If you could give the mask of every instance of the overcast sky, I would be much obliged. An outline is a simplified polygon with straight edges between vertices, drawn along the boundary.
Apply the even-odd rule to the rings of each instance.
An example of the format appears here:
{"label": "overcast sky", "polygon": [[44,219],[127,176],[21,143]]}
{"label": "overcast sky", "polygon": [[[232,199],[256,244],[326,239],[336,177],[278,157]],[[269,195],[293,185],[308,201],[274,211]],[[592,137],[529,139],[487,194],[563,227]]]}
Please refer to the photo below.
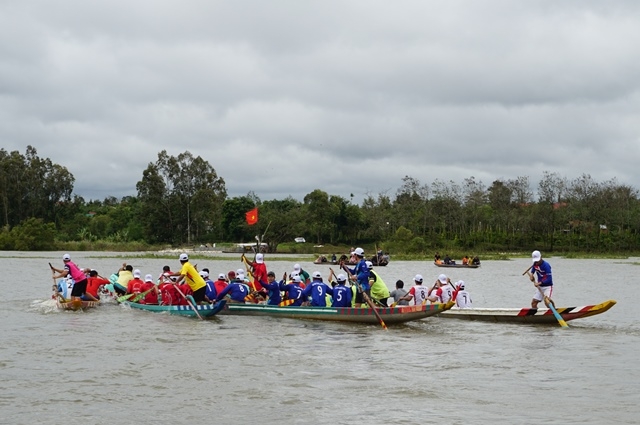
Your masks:
{"label": "overcast sky", "polygon": [[225,181],[229,196],[242,196],[253,190],[263,201],[291,196],[300,200],[315,188],[361,202],[366,194],[395,193],[406,174],[427,185],[436,179],[460,182],[472,176],[487,186],[495,180],[529,176],[534,190],[545,170],[572,180],[588,173],[598,182],[613,179],[640,189],[640,88],[640,1],[436,1],[174,0],[97,1],[75,0],[1,0],[0,5],[0,147],[25,153],[27,145],[36,147],[38,154],[66,167],[76,178],[74,192],[88,200],[137,194],[135,187],[147,165],[163,150],[174,156],[187,151],[208,161]]}

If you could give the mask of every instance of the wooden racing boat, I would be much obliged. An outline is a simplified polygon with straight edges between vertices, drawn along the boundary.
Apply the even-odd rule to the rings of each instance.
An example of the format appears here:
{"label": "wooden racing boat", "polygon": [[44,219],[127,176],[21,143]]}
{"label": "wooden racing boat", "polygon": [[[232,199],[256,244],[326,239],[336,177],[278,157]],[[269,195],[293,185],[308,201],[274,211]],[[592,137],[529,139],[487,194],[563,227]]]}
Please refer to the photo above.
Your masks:
{"label": "wooden racing boat", "polygon": [[[134,309],[144,310],[159,313],[167,313],[173,315],[192,317],[197,317],[197,315],[190,305],[168,305],[146,304],[142,304],[134,302],[124,301],[120,303]],[[222,310],[226,303],[226,300],[222,300],[214,304],[206,304],[196,305],[197,312],[204,318],[213,316],[217,314]]]}
{"label": "wooden racing boat", "polygon": [[[558,321],[551,310],[547,308],[540,308],[536,309],[528,308],[467,308],[463,309],[455,307],[443,313],[440,317],[447,318],[494,322],[528,323],[535,324],[558,324]],[[608,310],[616,304],[616,300],[609,300],[600,304],[575,307],[556,307],[556,309],[565,322],[572,320],[588,317],[603,313]]]}
{"label": "wooden racing boat", "polygon": [[74,310],[72,311],[81,310],[85,310],[91,308],[97,307],[101,303],[98,301],[85,301],[78,299],[69,300],[65,299],[60,296],[56,298],[56,303],[58,308],[65,310]]}
{"label": "wooden racing boat", "polygon": [[480,267],[480,264],[453,264],[435,263],[434,261],[434,265],[438,267],[451,268],[470,268],[474,269]]}
{"label": "wooden racing boat", "polygon": [[[261,304],[250,304],[228,303],[220,313],[222,315],[265,316],[299,319],[319,320],[371,324],[380,324],[372,308],[323,307],[302,306],[298,307],[284,307]],[[438,314],[453,307],[454,301],[446,304],[439,303],[414,306],[381,307],[375,309],[386,325],[403,323],[421,319]]]}

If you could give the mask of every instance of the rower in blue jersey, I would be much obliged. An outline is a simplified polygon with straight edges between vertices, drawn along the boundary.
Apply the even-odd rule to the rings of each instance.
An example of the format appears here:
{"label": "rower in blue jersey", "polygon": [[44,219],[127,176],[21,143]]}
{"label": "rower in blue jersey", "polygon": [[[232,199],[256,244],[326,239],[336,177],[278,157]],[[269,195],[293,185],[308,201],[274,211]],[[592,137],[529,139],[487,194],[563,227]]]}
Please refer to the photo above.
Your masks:
{"label": "rower in blue jersey", "polygon": [[332,294],[332,288],[323,282],[321,274],[318,270],[312,273],[313,281],[306,287],[302,294],[303,299],[307,300],[310,295],[311,299],[310,305],[313,306],[326,307],[326,293]]}
{"label": "rower in blue jersey", "polygon": [[268,293],[267,305],[279,305],[282,300],[280,287],[286,277],[286,272],[284,276],[283,281],[279,282],[275,280],[275,274],[272,270],[267,273],[267,282],[260,281],[261,286],[266,289]]}
{"label": "rower in blue jersey", "polygon": [[337,285],[333,288],[332,293],[332,307],[351,307],[352,295],[351,288],[346,286],[347,279],[346,275],[340,273],[337,277]]}
{"label": "rower in blue jersey", "polygon": [[303,290],[300,286],[301,280],[300,276],[296,274],[292,278],[292,283],[286,284],[283,280],[280,285],[280,289],[287,293],[287,305],[294,306],[299,306],[303,304],[304,299],[302,295]]}

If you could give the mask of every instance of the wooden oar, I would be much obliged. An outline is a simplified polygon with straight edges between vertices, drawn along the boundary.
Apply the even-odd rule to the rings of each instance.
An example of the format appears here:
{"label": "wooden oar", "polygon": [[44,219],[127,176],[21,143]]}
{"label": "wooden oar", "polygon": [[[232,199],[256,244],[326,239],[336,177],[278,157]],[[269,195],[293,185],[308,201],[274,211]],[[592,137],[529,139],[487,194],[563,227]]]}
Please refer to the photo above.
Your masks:
{"label": "wooden oar", "polygon": [[[54,293],[59,296],[60,294],[57,290],[57,283],[54,276],[55,271],[53,267],[49,261],[49,265],[52,272],[53,288]],[[62,297],[63,299],[64,301],[64,297]]]}
{"label": "wooden oar", "polygon": [[549,309],[550,309],[557,320],[561,327],[565,328],[569,328],[567,324],[560,314],[559,314],[555,308],[551,299],[547,297],[539,286],[537,286],[538,289],[543,297],[545,303]]}
{"label": "wooden oar", "polygon": [[180,289],[177,284],[173,283],[173,285],[178,292],[184,297],[187,302],[191,307],[197,316],[202,320],[204,320],[204,319],[197,310],[196,306]]}
{"label": "wooden oar", "polygon": [[351,274],[347,267],[343,264],[340,265],[346,273],[349,279],[357,285],[358,290],[362,293],[363,297],[372,310],[383,328],[383,329],[388,330],[387,326],[377,311],[375,306],[370,298],[366,292],[362,288],[357,280],[358,279],[353,279]]}
{"label": "wooden oar", "polygon": [[529,272],[530,272],[530,271],[532,267],[533,266],[529,266],[522,274],[523,276]]}
{"label": "wooden oar", "polygon": [[250,269],[250,266],[244,254],[242,254],[241,259],[245,265],[245,266],[249,280],[253,290],[253,292],[256,292],[257,290],[254,283],[255,279]]}

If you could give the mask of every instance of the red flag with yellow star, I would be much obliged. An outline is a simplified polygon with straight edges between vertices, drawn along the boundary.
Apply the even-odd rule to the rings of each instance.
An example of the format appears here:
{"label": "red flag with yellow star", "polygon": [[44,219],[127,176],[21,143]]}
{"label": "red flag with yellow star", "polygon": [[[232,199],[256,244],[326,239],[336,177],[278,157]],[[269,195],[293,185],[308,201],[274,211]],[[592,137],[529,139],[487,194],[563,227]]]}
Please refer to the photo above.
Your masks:
{"label": "red flag with yellow star", "polygon": [[258,209],[257,207],[247,212],[246,213],[246,220],[248,225],[252,225],[257,223],[258,219]]}

